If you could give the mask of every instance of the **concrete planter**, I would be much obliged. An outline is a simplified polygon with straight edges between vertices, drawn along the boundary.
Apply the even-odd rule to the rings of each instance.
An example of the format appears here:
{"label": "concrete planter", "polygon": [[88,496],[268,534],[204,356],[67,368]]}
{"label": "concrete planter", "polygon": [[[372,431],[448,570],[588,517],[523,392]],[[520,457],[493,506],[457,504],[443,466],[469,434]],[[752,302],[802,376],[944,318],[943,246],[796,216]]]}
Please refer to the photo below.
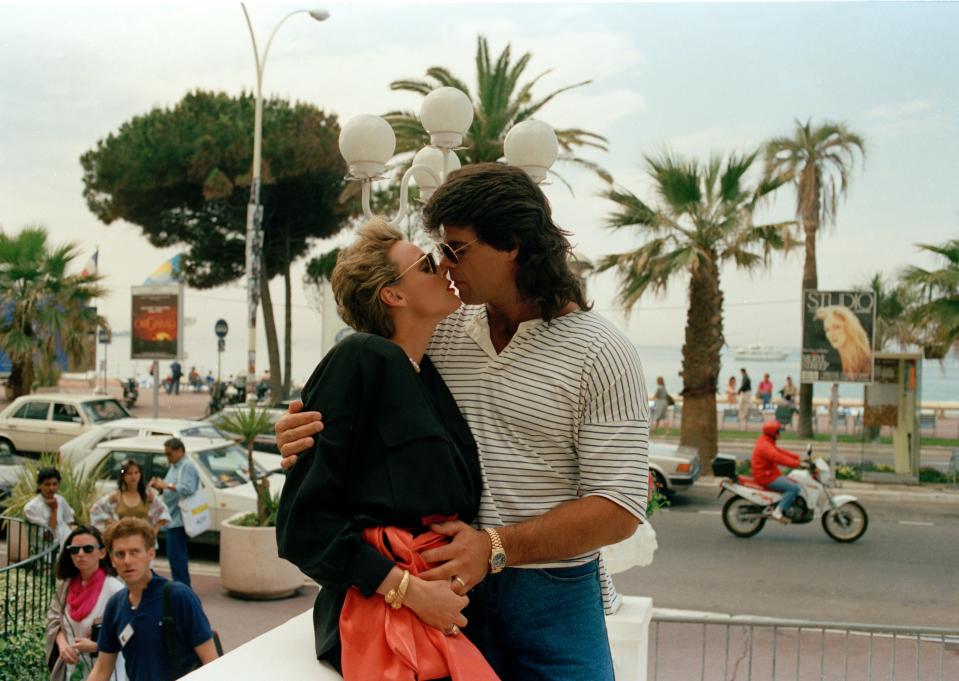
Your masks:
{"label": "concrete planter", "polygon": [[232,595],[242,598],[258,600],[280,599],[293,595],[304,582],[304,577],[297,567],[277,556],[275,527],[245,527],[231,524],[232,521],[248,514],[240,513],[222,521],[220,533],[220,576],[222,587]]}

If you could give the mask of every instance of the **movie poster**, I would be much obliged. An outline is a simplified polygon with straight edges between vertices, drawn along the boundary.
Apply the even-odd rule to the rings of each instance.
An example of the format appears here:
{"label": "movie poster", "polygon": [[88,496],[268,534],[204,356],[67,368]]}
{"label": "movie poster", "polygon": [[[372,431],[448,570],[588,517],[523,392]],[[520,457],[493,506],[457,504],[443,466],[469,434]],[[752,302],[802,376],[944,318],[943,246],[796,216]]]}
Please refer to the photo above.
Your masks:
{"label": "movie poster", "polygon": [[801,369],[801,382],[871,383],[873,379],[873,353],[875,318],[875,294],[870,292],[804,290],[803,295],[803,335]]}
{"label": "movie poster", "polygon": [[182,299],[182,288],[178,286],[132,287],[131,359],[174,359],[182,354]]}

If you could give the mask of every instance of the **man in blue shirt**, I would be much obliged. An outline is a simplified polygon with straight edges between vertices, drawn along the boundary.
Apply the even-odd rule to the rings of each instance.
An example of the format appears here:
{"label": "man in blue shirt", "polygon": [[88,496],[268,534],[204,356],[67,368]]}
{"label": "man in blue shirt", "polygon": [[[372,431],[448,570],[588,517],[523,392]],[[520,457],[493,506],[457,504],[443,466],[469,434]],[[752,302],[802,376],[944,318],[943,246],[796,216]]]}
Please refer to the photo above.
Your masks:
{"label": "man in blue shirt", "polygon": [[[149,565],[155,556],[153,528],[146,521],[136,518],[123,518],[107,532],[105,539],[113,564],[127,587],[112,596],[106,606],[97,645],[100,654],[87,681],[108,681],[115,668],[118,654],[123,653],[127,678],[139,681],[167,681],[180,678],[192,670],[215,659],[217,654],[212,632],[199,600],[191,589],[161,577],[152,572]],[[173,635],[164,637],[163,620],[173,624]],[[166,613],[164,606],[165,595],[170,603]]]}
{"label": "man in blue shirt", "polygon": [[173,581],[181,582],[190,587],[189,565],[187,537],[184,526],[179,502],[191,496],[198,490],[199,478],[195,467],[185,456],[185,447],[179,438],[171,438],[164,442],[164,452],[170,464],[170,468],[163,480],[154,477],[150,485],[163,493],[162,499],[170,512],[171,520],[166,526],[166,550],[171,569]]}

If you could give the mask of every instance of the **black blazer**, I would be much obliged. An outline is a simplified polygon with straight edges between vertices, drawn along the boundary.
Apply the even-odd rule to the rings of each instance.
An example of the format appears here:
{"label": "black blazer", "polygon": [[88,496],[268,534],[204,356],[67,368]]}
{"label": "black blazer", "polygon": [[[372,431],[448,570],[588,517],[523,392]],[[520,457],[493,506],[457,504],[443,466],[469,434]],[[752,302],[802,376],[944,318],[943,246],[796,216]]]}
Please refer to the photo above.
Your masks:
{"label": "black blazer", "polygon": [[454,400],[429,358],[425,356],[418,375],[403,350],[385,338],[363,333],[351,335],[335,346],[318,366],[302,391],[306,409],[321,411],[325,423],[313,449],[303,453],[284,484],[277,520],[278,552],[321,585],[314,611],[317,656],[328,659],[339,669],[338,620],[347,588],[354,585],[367,597],[372,596],[394,563],[364,542],[360,533],[369,526],[395,526],[424,529],[422,519],[433,514],[454,515],[469,524],[476,516],[482,487],[476,444]]}

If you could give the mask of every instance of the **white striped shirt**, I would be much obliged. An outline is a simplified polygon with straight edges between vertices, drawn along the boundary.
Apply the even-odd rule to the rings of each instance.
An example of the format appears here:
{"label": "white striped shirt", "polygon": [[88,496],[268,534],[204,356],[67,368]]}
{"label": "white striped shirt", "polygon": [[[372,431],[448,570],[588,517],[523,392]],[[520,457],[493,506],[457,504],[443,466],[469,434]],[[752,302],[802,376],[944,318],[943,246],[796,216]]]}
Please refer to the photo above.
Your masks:
{"label": "white striped shirt", "polygon": [[[639,358],[632,343],[605,319],[593,312],[575,311],[546,323],[541,319],[523,322],[501,354],[493,349],[485,305],[461,307],[437,327],[427,352],[440,372],[470,426],[479,447],[483,486],[477,524],[485,528],[523,522],[540,516],[561,503],[588,496],[601,496],[621,506],[638,518],[644,518],[648,487],[648,402]],[[522,567],[565,567],[583,564],[598,557],[598,550],[565,560]],[[601,564],[601,581],[607,613],[614,609],[618,598]]]}

